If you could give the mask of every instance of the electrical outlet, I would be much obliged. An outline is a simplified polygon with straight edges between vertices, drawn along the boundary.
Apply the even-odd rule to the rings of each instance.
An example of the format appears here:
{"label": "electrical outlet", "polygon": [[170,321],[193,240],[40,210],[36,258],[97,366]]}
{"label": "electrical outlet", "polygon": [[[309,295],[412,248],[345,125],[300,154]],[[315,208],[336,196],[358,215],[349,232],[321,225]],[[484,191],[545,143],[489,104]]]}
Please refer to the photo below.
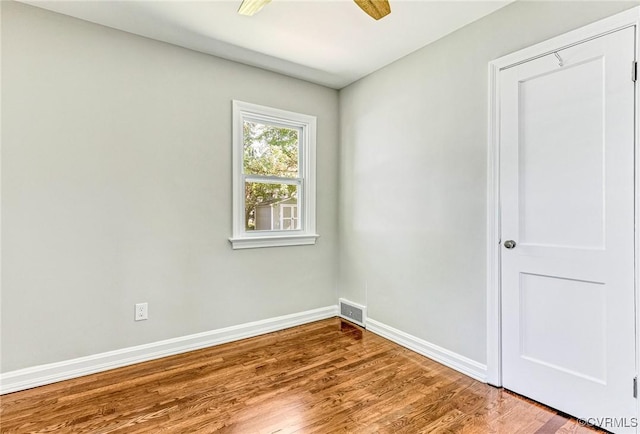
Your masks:
{"label": "electrical outlet", "polygon": [[139,303],[135,304],[135,318],[134,316],[135,321],[147,320],[148,318],[148,303],[144,302],[146,303]]}

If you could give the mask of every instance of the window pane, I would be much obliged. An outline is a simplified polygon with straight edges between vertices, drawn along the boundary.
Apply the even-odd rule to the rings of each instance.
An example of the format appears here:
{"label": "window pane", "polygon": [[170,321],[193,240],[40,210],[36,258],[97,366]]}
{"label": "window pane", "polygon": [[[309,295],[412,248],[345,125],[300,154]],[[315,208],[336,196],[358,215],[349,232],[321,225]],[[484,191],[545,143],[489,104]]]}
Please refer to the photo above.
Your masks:
{"label": "window pane", "polygon": [[297,202],[295,205],[292,201],[288,201],[279,205],[280,209],[280,228],[283,230],[292,230],[299,229],[297,215]]}
{"label": "window pane", "polygon": [[272,176],[298,178],[299,131],[295,129],[285,128],[253,122],[245,121],[243,125],[243,144],[244,148],[243,159],[243,168],[245,174]]}
{"label": "window pane", "polygon": [[[245,182],[245,230],[250,231],[291,230],[299,229],[299,220],[297,217],[297,198],[298,196],[297,185],[261,183],[257,182]],[[286,209],[289,214],[284,214]]]}
{"label": "window pane", "polygon": [[282,230],[294,230],[298,229],[298,223],[297,219],[283,219],[281,223]]}

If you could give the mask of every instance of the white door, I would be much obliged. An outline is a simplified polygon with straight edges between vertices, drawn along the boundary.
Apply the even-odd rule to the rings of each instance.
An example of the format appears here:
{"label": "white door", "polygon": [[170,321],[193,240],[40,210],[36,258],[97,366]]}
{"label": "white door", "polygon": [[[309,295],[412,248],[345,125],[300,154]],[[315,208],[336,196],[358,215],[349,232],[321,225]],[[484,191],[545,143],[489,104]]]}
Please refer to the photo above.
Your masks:
{"label": "white door", "polygon": [[[600,418],[611,432],[636,432],[629,427],[635,414],[633,379],[635,375],[634,262],[634,85],[631,74],[634,58],[634,28],[627,28],[527,62],[500,72],[500,176],[502,263],[502,347],[504,387],[579,418]],[[621,418],[626,418],[626,427],[619,427]],[[602,418],[619,418],[612,422]]]}

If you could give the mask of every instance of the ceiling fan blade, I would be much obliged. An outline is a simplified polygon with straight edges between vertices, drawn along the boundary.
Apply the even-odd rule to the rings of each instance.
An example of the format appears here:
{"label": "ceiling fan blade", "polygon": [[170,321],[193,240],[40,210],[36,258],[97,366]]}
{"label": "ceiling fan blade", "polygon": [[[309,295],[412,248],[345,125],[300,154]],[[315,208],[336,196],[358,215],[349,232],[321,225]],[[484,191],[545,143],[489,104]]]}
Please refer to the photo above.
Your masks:
{"label": "ceiling fan blade", "polygon": [[390,5],[388,0],[354,0],[357,5],[366,13],[374,19],[378,20],[391,13]]}
{"label": "ceiling fan blade", "polygon": [[243,0],[243,1],[238,11],[239,14],[247,16],[251,16],[255,14],[260,11],[263,7],[272,0]]}

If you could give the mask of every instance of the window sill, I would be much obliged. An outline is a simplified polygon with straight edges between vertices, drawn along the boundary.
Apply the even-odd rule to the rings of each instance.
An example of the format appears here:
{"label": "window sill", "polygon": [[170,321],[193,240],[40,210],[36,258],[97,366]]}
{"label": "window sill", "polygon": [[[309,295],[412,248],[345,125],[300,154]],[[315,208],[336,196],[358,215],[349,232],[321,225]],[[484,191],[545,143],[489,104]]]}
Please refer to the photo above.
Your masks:
{"label": "window sill", "polygon": [[261,248],[270,247],[295,246],[304,245],[314,245],[319,235],[315,234],[307,234],[303,235],[280,235],[255,237],[233,238],[228,239],[230,240],[233,250],[240,249]]}

